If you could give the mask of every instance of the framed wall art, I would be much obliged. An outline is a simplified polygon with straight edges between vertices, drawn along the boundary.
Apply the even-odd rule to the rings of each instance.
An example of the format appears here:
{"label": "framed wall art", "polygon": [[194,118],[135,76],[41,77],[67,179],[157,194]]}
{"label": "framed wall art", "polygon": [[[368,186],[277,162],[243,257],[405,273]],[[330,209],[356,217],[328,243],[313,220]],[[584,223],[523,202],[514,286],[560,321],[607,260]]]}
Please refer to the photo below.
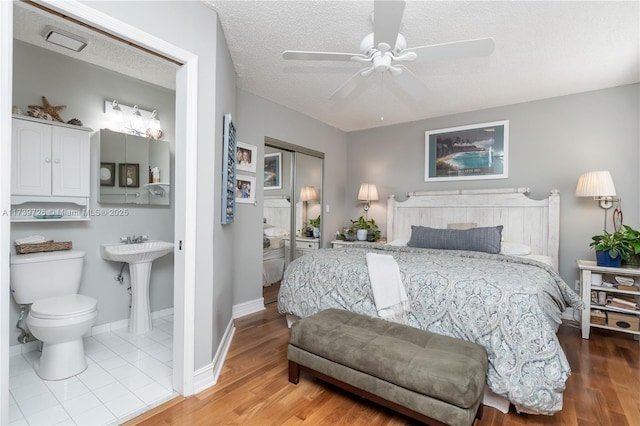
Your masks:
{"label": "framed wall art", "polygon": [[434,130],[425,132],[425,181],[443,181],[489,179],[508,178],[508,142],[509,124],[507,120]]}
{"label": "framed wall art", "polygon": [[225,114],[223,118],[223,144],[222,185],[221,220],[222,224],[228,224],[233,223],[235,214],[236,170],[236,161],[237,157],[235,128],[232,121],[231,114]]}
{"label": "framed wall art", "polygon": [[282,155],[279,151],[278,153],[264,154],[264,190],[281,189],[282,187]]}
{"label": "framed wall art", "polygon": [[140,186],[140,182],[139,178],[140,174],[139,169],[139,164],[129,163],[119,163],[119,187],[136,187],[136,188]]}
{"label": "framed wall art", "polygon": [[238,170],[255,173],[257,169],[257,147],[252,145],[237,141],[236,153],[237,169]]}
{"label": "framed wall art", "polygon": [[111,186],[111,187],[115,186],[115,163],[109,162],[100,162],[100,186]]}
{"label": "framed wall art", "polygon": [[242,175],[237,175],[236,180],[236,195],[235,195],[237,203],[246,203],[255,204],[255,177]]}

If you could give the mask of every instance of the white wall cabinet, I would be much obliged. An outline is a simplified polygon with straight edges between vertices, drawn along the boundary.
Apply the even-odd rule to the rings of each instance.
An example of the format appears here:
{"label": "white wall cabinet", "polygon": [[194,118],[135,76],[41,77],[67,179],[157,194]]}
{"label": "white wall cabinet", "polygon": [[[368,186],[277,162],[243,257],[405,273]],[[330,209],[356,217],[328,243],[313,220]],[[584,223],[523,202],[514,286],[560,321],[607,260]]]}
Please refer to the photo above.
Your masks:
{"label": "white wall cabinet", "polygon": [[[11,189],[13,206],[28,203],[71,203],[87,207],[90,194],[90,135],[91,129],[59,123],[50,122],[34,119],[30,117],[14,116],[12,127],[12,174]],[[13,220],[29,220],[29,217],[17,217]]]}

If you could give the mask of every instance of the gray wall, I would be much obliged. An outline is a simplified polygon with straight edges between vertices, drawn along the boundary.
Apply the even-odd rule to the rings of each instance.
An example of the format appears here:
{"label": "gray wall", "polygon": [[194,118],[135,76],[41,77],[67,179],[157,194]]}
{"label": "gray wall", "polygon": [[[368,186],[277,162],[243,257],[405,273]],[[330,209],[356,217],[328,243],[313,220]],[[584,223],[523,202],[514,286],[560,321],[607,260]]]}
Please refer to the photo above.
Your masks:
{"label": "gray wall", "polygon": [[[59,241],[73,241],[73,248],[86,251],[80,292],[98,299],[98,315],[95,326],[129,318],[130,295],[126,292],[131,280],[125,268],[125,285],[121,285],[112,278],[120,271],[120,264],[103,260],[99,253],[99,245],[103,242],[116,242],[120,236],[145,234],[154,239],[173,241],[174,215],[172,196],[170,207],[146,207],[130,205],[102,205],[97,202],[99,191],[98,167],[99,161],[99,130],[107,125],[104,113],[104,99],[116,99],[127,106],[137,104],[144,109],[158,109],[164,133],[163,139],[170,142],[173,164],[174,143],[175,95],[173,91],[123,76],[101,68],[37,47],[15,40],[14,46],[13,103],[26,112],[29,105],[42,105],[41,95],[45,95],[52,105],[67,105],[60,113],[63,119],[79,118],[85,126],[94,130],[91,140],[91,189],[90,206],[92,210],[104,207],[125,207],[129,213],[127,217],[109,216],[93,216],[90,222],[40,223],[14,223],[11,227],[11,240],[37,234]],[[152,312],[173,306],[173,256],[169,255],[155,261],[152,270],[150,289],[150,299]],[[18,316],[17,306],[12,303],[11,314],[11,324],[16,324]],[[12,326],[11,345],[16,345],[19,332]]]}
{"label": "gray wall", "polygon": [[[343,224],[347,212],[344,207],[347,160],[347,137],[345,133],[309,117],[242,90],[238,90],[237,106],[238,110],[237,133],[239,140],[258,147],[258,157],[262,158],[264,151],[264,138],[268,137],[325,153],[324,168],[324,204],[330,206],[330,213],[323,212],[324,233],[322,237],[324,247],[329,247],[336,230]],[[256,176],[257,196],[257,207],[247,203],[237,206],[235,223],[242,225],[237,231],[234,255],[235,283],[234,304],[255,300],[262,297],[262,218],[264,193],[263,186],[263,164],[259,160]]]}
{"label": "gray wall", "polygon": [[[639,185],[640,132],[639,128],[640,104],[640,86],[636,84],[608,89],[437,118],[381,128],[349,133],[347,153],[348,165],[345,203],[347,215],[354,218],[362,214],[362,208],[357,203],[357,193],[360,183],[367,182],[376,183],[381,200],[373,203],[369,215],[382,225],[383,236],[386,231],[386,200],[391,193],[403,201],[407,191],[428,190],[518,187],[530,187],[532,198],[544,198],[551,189],[559,189],[561,196],[560,274],[572,287],[578,275],[575,259],[596,259],[588,246],[591,236],[603,232],[603,212],[593,200],[573,196],[578,177],[583,171],[610,170],[624,211],[624,223],[634,227],[639,225]],[[425,183],[424,179],[425,131],[498,120],[509,120],[509,179]],[[612,229],[609,213],[608,230]]]}

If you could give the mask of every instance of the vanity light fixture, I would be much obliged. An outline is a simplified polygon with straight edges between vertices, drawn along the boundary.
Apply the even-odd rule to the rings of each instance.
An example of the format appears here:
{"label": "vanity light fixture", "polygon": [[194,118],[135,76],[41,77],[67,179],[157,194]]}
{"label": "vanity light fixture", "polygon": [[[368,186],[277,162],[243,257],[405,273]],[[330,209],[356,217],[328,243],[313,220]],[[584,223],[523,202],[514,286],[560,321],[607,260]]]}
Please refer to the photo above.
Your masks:
{"label": "vanity light fixture", "polygon": [[604,230],[606,231],[607,210],[611,208],[614,202],[619,202],[620,198],[616,198],[616,190],[611,176],[609,171],[596,171],[584,173],[579,177],[575,193],[576,197],[590,197],[599,202],[599,206],[604,210]]}
{"label": "vanity light fixture", "polygon": [[360,187],[358,195],[358,201],[365,202],[364,208],[365,214],[365,218],[367,218],[368,211],[370,208],[370,201],[375,201],[379,200],[377,188],[375,184],[363,183]]}
{"label": "vanity light fixture", "polygon": [[50,26],[47,26],[42,34],[45,40],[50,43],[78,52],[82,51],[87,45],[87,40],[79,36]]}
{"label": "vanity light fixture", "polygon": [[113,123],[113,130],[120,130],[122,126],[123,120],[123,114],[122,110],[117,101],[118,100],[113,100],[110,105],[110,110],[106,110],[108,119]]}
{"label": "vanity light fixture", "polygon": [[138,105],[134,105],[132,112],[132,115],[130,121],[130,125],[132,129],[139,133],[143,134],[145,129],[144,130],[144,125],[141,113],[140,113]]}
{"label": "vanity light fixture", "polygon": [[151,113],[148,128],[152,130],[162,130],[160,121],[158,117],[158,111],[154,109]]}

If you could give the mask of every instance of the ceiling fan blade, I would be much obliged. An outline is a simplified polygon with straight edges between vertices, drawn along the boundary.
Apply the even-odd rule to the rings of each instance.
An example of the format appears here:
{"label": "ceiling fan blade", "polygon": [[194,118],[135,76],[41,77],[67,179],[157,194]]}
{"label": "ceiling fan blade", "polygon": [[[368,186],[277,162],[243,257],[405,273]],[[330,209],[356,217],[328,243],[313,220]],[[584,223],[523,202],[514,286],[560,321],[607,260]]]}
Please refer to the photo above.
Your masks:
{"label": "ceiling fan blade", "polygon": [[425,46],[404,49],[401,54],[408,52],[413,52],[417,54],[416,63],[455,59],[471,57],[489,56],[494,51],[495,45],[493,38],[483,38]]}
{"label": "ceiling fan blade", "polygon": [[316,60],[339,61],[352,61],[352,58],[370,59],[366,55],[355,53],[322,52],[304,51],[294,51],[286,50],[282,55],[285,60]]}
{"label": "ceiling fan blade", "polygon": [[403,65],[396,65],[397,68],[401,68],[402,72],[390,79],[390,80],[395,82],[398,86],[414,98],[419,100],[425,98],[428,94],[428,90],[426,86],[419,78]]}
{"label": "ceiling fan blade", "polygon": [[370,74],[363,76],[362,73],[362,69],[355,74],[333,93],[329,98],[331,100],[340,100],[344,99],[353,93],[357,89],[363,86],[365,81],[369,78]]}
{"label": "ceiling fan blade", "polygon": [[391,51],[395,48],[405,7],[405,0],[376,0],[374,4],[373,31],[374,29],[374,47],[378,48],[380,43],[387,43]]}

